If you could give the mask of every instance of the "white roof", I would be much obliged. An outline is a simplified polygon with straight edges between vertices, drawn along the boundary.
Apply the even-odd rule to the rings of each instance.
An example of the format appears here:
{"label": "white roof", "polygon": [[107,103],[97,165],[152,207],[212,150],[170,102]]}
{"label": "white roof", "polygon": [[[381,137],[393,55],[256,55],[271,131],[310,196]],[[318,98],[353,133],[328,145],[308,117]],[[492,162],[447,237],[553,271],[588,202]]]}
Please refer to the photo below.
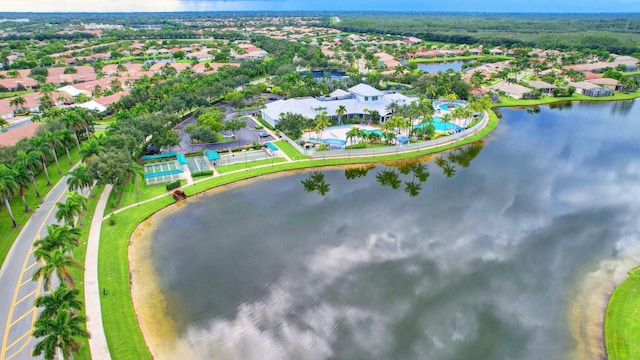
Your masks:
{"label": "white roof", "polygon": [[350,95],[350,93],[342,89],[338,89],[334,91],[328,96],[333,97],[341,97]]}
{"label": "white roof", "polygon": [[589,82],[583,81],[580,82],[569,82],[569,85],[579,89],[587,90],[601,87],[597,85]]}
{"label": "white roof", "polygon": [[96,110],[100,112],[104,112],[108,110],[107,109],[106,107],[92,100],[91,101],[80,104],[76,104],[75,106],[83,108],[90,110]]}
{"label": "white roof", "polygon": [[348,91],[357,95],[366,96],[382,96],[383,94],[382,92],[369,85],[361,83],[348,89]]}
{"label": "white roof", "polygon": [[289,112],[299,114],[307,118],[314,119],[316,115],[326,111],[328,116],[337,116],[336,111],[342,104],[347,110],[347,114],[366,114],[365,109],[378,111],[383,116],[387,114],[387,106],[391,103],[395,102],[401,105],[410,103],[417,100],[398,93],[385,94],[379,91],[381,98],[377,101],[361,101],[356,98],[349,98],[345,99],[321,101],[315,98],[309,97],[280,100],[266,105],[264,111],[267,116],[273,119],[278,119],[281,113],[285,113]]}
{"label": "white roof", "polygon": [[533,87],[539,89],[553,89],[557,88],[555,85],[548,83],[544,81],[528,81],[528,84]]}
{"label": "white roof", "polygon": [[83,90],[78,89],[70,85],[66,85],[58,89],[58,91],[61,91],[67,93],[72,96],[74,97],[79,95],[82,94],[87,94],[87,92]]}

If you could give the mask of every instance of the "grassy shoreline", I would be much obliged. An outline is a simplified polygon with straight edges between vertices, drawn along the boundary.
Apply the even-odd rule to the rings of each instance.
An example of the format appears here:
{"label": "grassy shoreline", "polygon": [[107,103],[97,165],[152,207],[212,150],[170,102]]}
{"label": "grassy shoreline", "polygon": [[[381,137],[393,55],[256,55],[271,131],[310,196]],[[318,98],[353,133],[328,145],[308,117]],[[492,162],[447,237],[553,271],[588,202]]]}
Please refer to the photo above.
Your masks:
{"label": "grassy shoreline", "polygon": [[450,62],[454,61],[477,60],[508,60],[512,58],[505,56],[478,55],[469,55],[467,56],[458,56],[438,58],[415,58],[407,60],[410,63],[427,63]]}
{"label": "grassy shoreline", "polygon": [[607,355],[609,360],[629,360],[640,359],[640,344],[637,340],[640,333],[640,324],[637,320],[640,315],[640,266],[629,271],[629,277],[616,287],[609,300],[606,310],[604,332],[605,343]]}

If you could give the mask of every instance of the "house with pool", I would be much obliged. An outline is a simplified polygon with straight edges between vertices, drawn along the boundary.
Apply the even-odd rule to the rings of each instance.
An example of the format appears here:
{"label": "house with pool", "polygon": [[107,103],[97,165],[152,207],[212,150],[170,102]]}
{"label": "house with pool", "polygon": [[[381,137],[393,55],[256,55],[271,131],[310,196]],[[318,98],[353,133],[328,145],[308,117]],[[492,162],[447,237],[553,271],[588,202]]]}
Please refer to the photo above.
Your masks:
{"label": "house with pool", "polygon": [[407,105],[420,99],[416,97],[411,97],[395,92],[382,92],[369,85],[361,83],[346,90],[339,89],[334,91],[328,96],[295,98],[276,101],[267,105],[261,111],[262,118],[269,123],[274,126],[278,123],[281,114],[288,112],[298,114],[311,119],[324,112],[330,117],[336,119],[338,118],[337,111],[340,106],[345,106],[346,112],[342,118],[354,118],[367,119],[372,111],[377,111],[380,115],[380,121],[383,122],[391,117],[388,108],[390,104]]}

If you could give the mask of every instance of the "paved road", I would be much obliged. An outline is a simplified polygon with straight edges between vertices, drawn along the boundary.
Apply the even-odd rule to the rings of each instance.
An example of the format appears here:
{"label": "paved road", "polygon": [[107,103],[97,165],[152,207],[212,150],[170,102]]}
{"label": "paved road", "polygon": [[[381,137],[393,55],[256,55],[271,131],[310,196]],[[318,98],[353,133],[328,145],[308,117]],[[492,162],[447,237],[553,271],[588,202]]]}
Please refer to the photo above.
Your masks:
{"label": "paved road", "polygon": [[55,223],[54,211],[56,202],[62,201],[66,188],[66,177],[55,185],[38,208],[34,212],[26,224],[21,224],[20,234],[13,245],[0,271],[0,324],[0,360],[27,359],[32,359],[31,352],[35,342],[31,335],[32,326],[36,319],[37,313],[34,307],[34,301],[42,292],[42,283],[31,281],[31,277],[39,265],[32,253],[34,241],[46,235],[46,225]]}

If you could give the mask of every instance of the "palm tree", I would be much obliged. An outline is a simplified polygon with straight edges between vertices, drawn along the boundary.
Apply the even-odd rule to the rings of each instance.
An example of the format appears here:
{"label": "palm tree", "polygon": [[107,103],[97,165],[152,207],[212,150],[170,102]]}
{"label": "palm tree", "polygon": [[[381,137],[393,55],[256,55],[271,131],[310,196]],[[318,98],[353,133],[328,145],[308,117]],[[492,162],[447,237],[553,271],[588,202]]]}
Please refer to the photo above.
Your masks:
{"label": "palm tree", "polygon": [[337,109],[336,108],[336,113],[338,116],[339,125],[342,125],[342,118],[347,111],[346,106],[344,105],[339,105]]}
{"label": "palm tree", "polygon": [[26,104],[26,100],[21,96],[16,96],[9,101],[9,105],[16,108],[16,110],[20,109]]}
{"label": "palm tree", "polygon": [[87,198],[84,196],[76,192],[67,192],[66,195],[67,198],[65,202],[70,203],[73,209],[75,209],[76,215],[77,215],[80,226],[83,226],[82,219],[85,213],[88,208]]}
{"label": "palm tree", "polygon": [[76,210],[72,204],[65,201],[66,202],[57,202],[56,205],[57,209],[55,215],[56,220],[61,223],[73,227],[75,227],[74,221],[75,223]]}
{"label": "palm tree", "polygon": [[57,349],[61,350],[63,360],[71,359],[73,353],[78,353],[82,343],[75,338],[89,338],[90,334],[83,328],[87,318],[78,314],[73,314],[67,309],[63,309],[58,312],[54,318],[42,317],[35,321],[33,335],[36,338],[44,338],[35,345],[33,352],[33,356],[39,356],[43,354],[46,360],[53,360],[56,356]]}
{"label": "palm tree", "polygon": [[346,137],[350,142],[352,146],[353,144],[353,140],[354,138],[358,138],[361,134],[361,130],[357,127],[353,126],[350,130],[346,132]]}
{"label": "palm tree", "polygon": [[58,171],[58,175],[62,173],[60,168],[56,150],[57,146],[64,146],[60,137],[56,132],[51,132],[47,130],[41,135],[47,142],[49,146],[49,153],[53,156]]}
{"label": "palm tree", "polygon": [[10,216],[13,225],[11,226],[14,228],[18,227],[9,202],[8,197],[16,191],[18,187],[18,184],[15,178],[13,170],[9,168],[4,164],[0,164],[0,192],[3,196],[4,202]]}
{"label": "palm tree", "polygon": [[31,182],[31,180],[33,177],[33,173],[26,167],[21,163],[16,163],[12,168],[14,174],[14,178],[17,183],[19,187],[19,191],[22,201],[24,205],[24,212],[30,212],[27,201],[26,202],[25,196],[24,187]]}
{"label": "palm tree", "polygon": [[32,138],[28,141],[33,151],[37,151],[40,157],[41,161],[42,168],[44,169],[45,176],[47,180],[47,186],[51,186],[51,183],[46,163],[45,153],[49,151],[49,145],[43,137],[36,136]]}
{"label": "palm tree", "polygon": [[34,242],[34,245],[38,251],[50,252],[56,249],[60,249],[67,254],[71,254],[72,250],[79,245],[79,241],[81,234],[80,228],[72,228],[66,225],[50,224],[52,225],[47,225],[47,236]]}
{"label": "palm tree", "polygon": [[40,154],[36,151],[31,151],[27,152],[23,151],[18,151],[16,156],[14,160],[14,165],[20,164],[25,167],[31,171],[31,180],[33,184],[36,195],[36,198],[40,198],[41,196],[38,189],[37,184],[35,180],[35,173],[36,169],[40,166]]}
{"label": "palm tree", "polygon": [[33,281],[37,281],[42,277],[46,288],[51,289],[51,283],[54,272],[61,282],[74,288],[74,281],[69,272],[69,268],[83,269],[82,264],[71,257],[71,255],[67,254],[61,249],[54,249],[53,251],[37,250],[33,253],[38,260],[43,260],[44,264],[38,269],[37,269],[32,278]]}
{"label": "palm tree", "polygon": [[58,137],[62,145],[65,149],[66,154],[67,154],[69,166],[70,164],[71,166],[72,162],[70,155],[69,146],[74,140],[74,137],[72,133],[69,129],[64,128],[58,130],[54,132]]}
{"label": "palm tree", "polygon": [[322,113],[317,115],[315,119],[315,130],[318,135],[319,138],[322,139],[322,133],[329,125],[330,127],[330,122],[326,112],[322,112]]}
{"label": "palm tree", "polygon": [[79,151],[82,158],[85,163],[88,163],[89,159],[94,155],[98,155],[101,151],[100,145],[97,139],[92,139],[82,144]]}
{"label": "palm tree", "polygon": [[67,181],[67,185],[71,191],[77,191],[86,188],[90,190],[93,184],[93,179],[89,173],[86,165],[79,165],[69,173],[70,176]]}
{"label": "palm tree", "polygon": [[62,283],[58,288],[46,295],[36,298],[35,305],[37,307],[44,307],[39,316],[41,318],[55,318],[60,311],[66,310],[73,314],[74,314],[83,308],[83,303],[78,298],[80,291],[73,288],[69,289]]}
{"label": "palm tree", "polygon": [[75,139],[78,150],[80,148],[78,133],[78,129],[82,126],[83,121],[81,117],[77,113],[73,112],[68,112],[62,116],[60,120],[69,130],[73,132]]}

